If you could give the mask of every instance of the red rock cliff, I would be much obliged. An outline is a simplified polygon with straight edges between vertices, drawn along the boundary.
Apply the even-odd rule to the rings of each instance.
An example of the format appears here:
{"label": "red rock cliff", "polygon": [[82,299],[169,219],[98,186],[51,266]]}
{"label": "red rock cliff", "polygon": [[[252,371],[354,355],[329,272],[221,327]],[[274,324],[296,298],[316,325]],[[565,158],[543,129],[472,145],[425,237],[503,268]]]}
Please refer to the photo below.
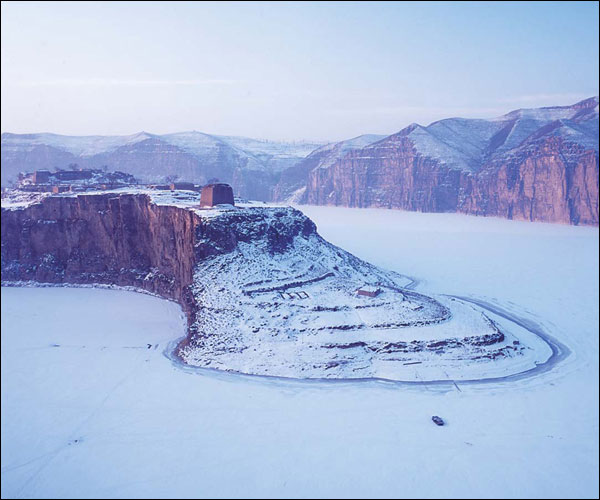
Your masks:
{"label": "red rock cliff", "polygon": [[151,203],[147,195],[103,195],[68,197],[49,197],[42,202],[20,210],[2,210],[2,280],[16,281],[27,280],[52,283],[98,283],[137,287],[179,302],[188,313],[192,304],[188,289],[193,277],[194,255],[194,232],[197,222],[193,212],[169,206],[158,206]]}
{"label": "red rock cliff", "polygon": [[326,168],[316,168],[309,173],[306,191],[302,202],[312,204],[337,205],[353,207],[383,207],[428,212],[453,212],[504,217],[524,220],[598,225],[598,151],[564,141],[561,137],[549,137],[519,150],[517,154],[502,156],[486,162],[480,169],[472,171],[452,167],[419,153],[409,137],[398,136],[361,150],[355,151]]}
{"label": "red rock cliff", "polygon": [[102,194],[70,196],[51,196],[24,208],[1,208],[1,281],[35,281],[45,283],[106,284],[137,287],[180,303],[191,326],[198,306],[192,292],[195,266],[200,260],[235,250],[238,242],[261,242],[268,253],[285,252],[298,234],[307,237],[316,232],[314,223],[298,211],[290,208],[259,208],[235,209],[207,217],[201,216],[192,210],[174,206],[154,204],[147,194]]}
{"label": "red rock cliff", "polygon": [[395,134],[336,158],[327,157],[315,166],[305,163],[309,170],[307,186],[301,202],[359,207],[380,207],[431,212],[457,212],[505,217],[525,220],[598,225],[598,97],[592,97],[572,105],[518,110],[490,120],[453,118],[438,121],[424,127],[414,123]]}

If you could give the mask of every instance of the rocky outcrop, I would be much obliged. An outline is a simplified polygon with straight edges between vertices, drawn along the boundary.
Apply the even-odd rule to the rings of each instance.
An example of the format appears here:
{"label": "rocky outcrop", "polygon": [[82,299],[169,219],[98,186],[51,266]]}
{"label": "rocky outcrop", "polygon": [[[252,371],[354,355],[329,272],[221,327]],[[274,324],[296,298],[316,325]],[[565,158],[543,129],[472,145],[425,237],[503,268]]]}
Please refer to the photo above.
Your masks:
{"label": "rocky outcrop", "polygon": [[[187,333],[172,353],[187,364],[254,374],[309,378],[356,378],[383,377],[401,380],[407,376],[405,365],[418,363],[420,370],[432,366],[434,375],[442,371],[453,378],[461,373],[465,361],[505,360],[507,370],[512,358],[529,356],[531,364],[540,354],[534,349],[514,347],[516,338],[504,335],[484,313],[450,299],[437,300],[402,288],[410,280],[393,272],[377,268],[328,243],[317,234],[314,223],[294,208],[276,208],[252,205],[199,208],[197,193],[181,191],[170,193],[137,190],[132,192],[98,192],[79,195],[11,192],[3,196],[1,218],[2,285],[31,281],[43,283],[133,286],[179,302],[188,319]],[[356,286],[376,286],[382,291],[375,297],[360,296]],[[424,328],[417,340],[402,334],[403,328]],[[513,366],[522,371],[523,360]]]}
{"label": "rocky outcrop", "polygon": [[314,223],[296,210],[290,208],[272,209],[233,209],[216,217],[203,217],[193,210],[172,206],[155,204],[147,194],[97,194],[72,196],[51,196],[24,208],[15,209],[1,208],[1,231],[2,281],[33,281],[45,283],[104,284],[136,287],[179,302],[192,322],[197,305],[190,289],[196,264],[207,257],[232,252],[240,242],[262,241],[268,254],[284,251],[298,234],[308,236],[316,231]]}
{"label": "rocky outcrop", "polygon": [[307,188],[303,202],[310,204],[337,205],[353,207],[382,207],[427,212],[458,212],[477,215],[495,216],[523,220],[598,225],[598,153],[573,144],[565,144],[561,138],[550,138],[531,147],[528,151],[516,156],[491,162],[476,173],[452,168],[417,153],[407,137],[396,142],[393,152],[386,147],[382,150],[376,148],[353,153],[326,169],[315,169],[310,173]]}
{"label": "rocky outcrop", "polygon": [[312,152],[305,158],[294,165],[282,171],[278,181],[274,188],[272,197],[273,201],[286,201],[297,202],[301,197],[306,186],[307,179],[311,171],[317,168],[325,168],[331,165],[337,160],[343,157],[350,152],[366,146],[384,138],[386,136],[370,134],[366,134],[351,139],[325,145]]}
{"label": "rocky outcrop", "polygon": [[329,165],[319,165],[310,171],[306,189],[301,201],[305,203],[357,207],[379,207],[428,212],[457,212],[525,220],[598,225],[598,104],[595,98],[568,107],[521,110],[491,121],[451,119],[435,123],[426,128],[413,125],[396,134],[357,151],[353,151]]}

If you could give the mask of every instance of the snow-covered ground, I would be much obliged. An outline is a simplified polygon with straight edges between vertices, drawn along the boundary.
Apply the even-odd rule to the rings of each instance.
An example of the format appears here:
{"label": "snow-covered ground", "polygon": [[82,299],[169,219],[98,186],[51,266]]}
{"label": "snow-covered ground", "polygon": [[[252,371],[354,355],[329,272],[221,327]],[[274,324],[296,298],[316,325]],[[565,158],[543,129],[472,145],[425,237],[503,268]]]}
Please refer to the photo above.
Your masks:
{"label": "snow-covered ground", "polygon": [[[182,368],[162,355],[184,331],[183,315],[177,305],[154,297],[125,291],[61,288],[2,288],[2,497],[232,497],[456,497],[598,497],[598,229],[519,222],[457,215],[324,207],[301,207],[316,223],[323,237],[368,261],[416,278],[418,292],[455,295],[476,299],[537,325],[568,347],[571,355],[536,376],[475,384],[432,384],[410,385],[380,382],[293,381]],[[439,428],[430,421],[433,414],[445,418],[447,425]]]}

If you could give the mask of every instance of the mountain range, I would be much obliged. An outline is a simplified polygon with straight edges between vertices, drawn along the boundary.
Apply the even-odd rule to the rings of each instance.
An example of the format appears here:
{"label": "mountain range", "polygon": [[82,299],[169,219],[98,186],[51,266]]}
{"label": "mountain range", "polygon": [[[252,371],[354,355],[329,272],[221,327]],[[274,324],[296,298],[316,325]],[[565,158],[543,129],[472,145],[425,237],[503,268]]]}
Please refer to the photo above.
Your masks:
{"label": "mountain range", "polygon": [[493,119],[449,118],[424,126],[415,123],[389,136],[368,134],[335,143],[264,141],[239,137],[210,135],[195,131],[162,135],[143,132],[130,136],[101,136],[79,137],[50,134],[2,134],[2,186],[11,185],[19,172],[45,168],[64,168],[70,164],[96,168],[104,166],[129,173],[146,182],[164,182],[167,178],[203,183],[213,179],[231,183],[238,196],[267,201],[294,201],[300,203],[357,207],[378,207],[433,212],[457,212],[528,220],[598,225],[598,97],[592,97],[572,105],[517,110]]}
{"label": "mountain range", "polygon": [[14,182],[19,172],[40,169],[66,168],[69,164],[76,164],[82,168],[99,168],[106,166],[111,170],[117,170],[132,174],[142,182],[162,182],[175,179],[203,184],[214,178],[232,184],[238,195],[259,200],[270,200],[273,186],[277,183],[281,171],[296,164],[314,150],[324,144],[312,142],[280,142],[229,136],[217,136],[194,131],[161,135],[143,132],[127,136],[66,136],[46,133],[34,134],[19,134],[3,133],[1,141],[1,180],[4,187]]}

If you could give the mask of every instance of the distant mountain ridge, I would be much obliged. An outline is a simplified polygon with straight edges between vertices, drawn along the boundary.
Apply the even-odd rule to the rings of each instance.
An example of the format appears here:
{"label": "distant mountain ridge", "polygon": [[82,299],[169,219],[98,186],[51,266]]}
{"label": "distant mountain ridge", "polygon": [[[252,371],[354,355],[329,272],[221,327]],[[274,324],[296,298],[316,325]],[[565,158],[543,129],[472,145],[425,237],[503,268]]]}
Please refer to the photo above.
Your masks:
{"label": "distant mountain ridge", "polygon": [[322,142],[300,141],[273,141],[234,136],[223,136],[208,134],[196,131],[165,134],[153,134],[143,131],[132,135],[116,136],[71,136],[48,133],[22,134],[2,133],[2,144],[32,148],[38,145],[51,146],[78,156],[90,156],[110,152],[124,146],[129,146],[150,139],[156,139],[172,145],[180,147],[188,152],[199,153],[207,146],[211,146],[217,143],[222,143],[247,154],[268,157],[293,158],[306,156],[315,149],[326,144]]}
{"label": "distant mountain ridge", "polygon": [[15,180],[18,172],[46,168],[64,168],[72,162],[82,167],[98,168],[104,166],[132,174],[144,182],[162,182],[168,178],[201,183],[215,178],[232,184],[237,195],[250,199],[359,207],[380,207],[433,212],[454,212],[576,224],[598,224],[598,96],[571,105],[516,110],[492,119],[447,118],[424,126],[414,123],[389,136],[367,134],[334,143],[264,141],[241,137],[212,135],[194,131],[161,135],[144,132],[128,136],[99,136],[77,137],[48,134],[2,134],[2,186],[8,185]]}
{"label": "distant mountain ridge", "polygon": [[218,136],[194,131],[161,135],[144,132],[127,136],[66,136],[54,134],[2,134],[2,185],[9,185],[20,172],[46,168],[65,168],[71,162],[87,168],[97,168],[107,164],[110,169],[129,173],[146,182],[164,182],[166,178],[176,177],[181,180],[203,183],[214,177],[233,184],[238,194],[245,197],[263,200],[271,199],[271,188],[276,182],[281,171],[295,164],[323,143],[302,141],[298,142],[267,141],[231,136]]}
{"label": "distant mountain ridge", "polygon": [[333,162],[317,164],[309,172],[306,188],[299,198],[302,203],[366,207],[380,207],[432,212],[460,212],[481,215],[491,215],[526,220],[598,225],[598,97],[592,97],[572,105],[518,110],[490,120],[454,118],[437,121],[425,127],[414,123],[399,132],[357,150],[351,151]]}
{"label": "distant mountain ridge", "polygon": [[306,188],[307,179],[311,171],[316,168],[326,168],[350,152],[361,148],[387,137],[382,135],[366,134],[354,138],[334,143],[327,144],[313,151],[305,158],[282,172],[279,181],[274,189],[273,196],[274,201],[289,201],[296,202],[300,200]]}

